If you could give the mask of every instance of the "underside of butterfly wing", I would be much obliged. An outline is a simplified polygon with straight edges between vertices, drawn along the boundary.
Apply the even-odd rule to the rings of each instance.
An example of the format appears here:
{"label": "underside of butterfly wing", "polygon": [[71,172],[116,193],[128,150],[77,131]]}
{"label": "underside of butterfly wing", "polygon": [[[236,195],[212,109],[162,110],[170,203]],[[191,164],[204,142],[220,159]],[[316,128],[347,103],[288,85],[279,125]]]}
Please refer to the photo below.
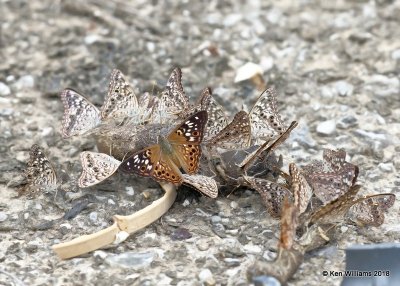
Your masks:
{"label": "underside of butterfly wing", "polygon": [[138,102],[135,94],[131,85],[125,80],[124,76],[120,70],[114,69],[112,73],[108,91],[105,101],[101,109],[101,118],[122,118],[133,115],[138,112]]}
{"label": "underside of butterfly wing", "polygon": [[61,94],[61,98],[64,105],[64,112],[62,126],[62,134],[64,138],[76,135],[81,135],[92,129],[97,126],[100,122],[100,113],[98,109],[85,98],[77,92],[71,89],[65,89]]}
{"label": "underside of butterfly wing", "polygon": [[241,111],[236,114],[231,123],[230,123],[217,134],[208,141],[207,144],[212,147],[219,147],[225,149],[241,149],[249,147],[250,139],[250,134],[251,130],[250,127],[250,123],[248,114],[244,111]]}
{"label": "underside of butterfly wing", "polygon": [[265,140],[273,138],[283,133],[287,129],[281,119],[276,107],[276,93],[273,88],[269,88],[262,93],[250,112],[249,114],[251,125],[252,133],[252,137],[253,137]]}
{"label": "underside of butterfly wing", "polygon": [[215,198],[218,196],[218,187],[216,181],[209,177],[201,175],[193,175],[183,174],[183,183],[192,187],[198,191],[208,196],[208,197]]}
{"label": "underside of butterfly wing", "polygon": [[107,155],[108,154],[85,151],[80,154],[83,171],[78,182],[79,187],[85,188],[94,185],[103,181],[112,175],[118,168],[121,162],[112,157]]}
{"label": "underside of butterfly wing", "polygon": [[264,204],[267,208],[267,210],[272,217],[277,218],[281,216],[282,205],[285,197],[292,197],[291,192],[286,188],[282,186],[277,183],[269,181],[264,179],[251,177],[245,177],[245,181],[247,181],[253,189],[255,189],[261,196],[262,200]]}

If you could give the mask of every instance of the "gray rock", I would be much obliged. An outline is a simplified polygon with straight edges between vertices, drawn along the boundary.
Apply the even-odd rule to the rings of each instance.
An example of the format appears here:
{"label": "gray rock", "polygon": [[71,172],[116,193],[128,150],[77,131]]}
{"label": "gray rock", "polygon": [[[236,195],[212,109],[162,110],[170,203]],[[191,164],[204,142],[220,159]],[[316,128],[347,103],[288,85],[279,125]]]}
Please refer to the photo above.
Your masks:
{"label": "gray rock", "polygon": [[324,135],[333,135],[336,131],[336,124],[335,120],[328,120],[318,124],[316,128],[317,133]]}
{"label": "gray rock", "polygon": [[307,148],[312,148],[316,146],[317,144],[314,139],[313,139],[308,127],[307,123],[303,120],[301,119],[299,122],[298,126],[294,129],[289,138],[287,141],[289,144],[293,144],[294,142],[298,142],[298,144]]}
{"label": "gray rock", "polygon": [[261,276],[257,276],[252,278],[254,285],[255,286],[281,286],[281,283],[275,277],[263,275]]}
{"label": "gray rock", "polygon": [[223,219],[219,216],[212,216],[211,219],[211,223],[214,224],[220,223],[222,220]]}
{"label": "gray rock", "polygon": [[15,84],[16,89],[20,90],[25,89],[30,89],[34,87],[35,83],[34,77],[31,75],[26,75],[21,77],[20,77]]}
{"label": "gray rock", "polygon": [[351,115],[349,115],[340,119],[337,124],[337,128],[343,129],[347,129],[351,127],[353,127],[357,125],[357,118]]}
{"label": "gray rock", "polygon": [[138,270],[147,267],[151,264],[154,259],[156,255],[154,252],[150,251],[148,252],[127,252],[120,254],[112,255],[108,255],[110,256],[106,257],[105,262],[111,266],[119,268],[126,268]]}

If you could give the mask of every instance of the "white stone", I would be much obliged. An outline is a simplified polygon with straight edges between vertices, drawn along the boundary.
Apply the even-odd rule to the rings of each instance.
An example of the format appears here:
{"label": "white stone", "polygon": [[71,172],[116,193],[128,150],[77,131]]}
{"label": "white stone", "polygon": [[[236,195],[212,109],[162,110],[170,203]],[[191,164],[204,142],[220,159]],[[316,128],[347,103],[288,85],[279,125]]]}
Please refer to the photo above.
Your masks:
{"label": "white stone", "polygon": [[34,77],[31,75],[25,75],[18,79],[18,80],[15,84],[16,88],[20,90],[23,89],[28,89],[33,88],[35,83],[34,81]]}
{"label": "white stone", "polygon": [[201,282],[202,282],[207,285],[215,285],[215,280],[214,280],[212,272],[209,269],[205,268],[207,269],[202,269],[198,276]]}
{"label": "white stone", "polygon": [[246,244],[248,245],[244,245],[244,249],[246,253],[254,254],[258,254],[261,253],[262,250],[261,247],[257,246],[258,245]]}
{"label": "white stone", "polygon": [[102,38],[98,35],[94,34],[90,35],[89,35],[84,38],[84,43],[87,45],[91,45],[95,43],[101,39]]}
{"label": "white stone", "polygon": [[227,16],[226,16],[223,22],[223,25],[227,27],[230,27],[235,25],[240,21],[241,21],[243,16],[240,14],[231,14]]}
{"label": "white stone", "polygon": [[132,186],[129,186],[125,188],[127,193],[127,195],[132,196],[136,193],[135,192]]}
{"label": "white stone", "polygon": [[97,212],[91,212],[89,215],[89,219],[93,222],[97,222],[98,216]]}
{"label": "white stone", "polygon": [[0,82],[0,96],[6,96],[10,94],[11,92],[10,88],[5,84],[2,82]]}
{"label": "white stone", "polygon": [[8,217],[8,215],[4,212],[0,212],[0,222],[1,222],[5,221]]}
{"label": "white stone", "polygon": [[337,92],[340,96],[351,96],[353,92],[354,88],[355,87],[351,84],[345,81],[339,81],[335,83],[334,86]]}
{"label": "white stone", "polygon": [[234,81],[235,83],[251,79],[252,78],[257,75],[262,75],[263,73],[263,69],[258,65],[254,63],[250,62],[249,62],[244,65],[238,68]]}
{"label": "white stone", "polygon": [[323,122],[322,122],[317,125],[316,131],[321,134],[326,135],[331,135],[335,133],[336,129],[336,122],[333,120],[328,120]]}

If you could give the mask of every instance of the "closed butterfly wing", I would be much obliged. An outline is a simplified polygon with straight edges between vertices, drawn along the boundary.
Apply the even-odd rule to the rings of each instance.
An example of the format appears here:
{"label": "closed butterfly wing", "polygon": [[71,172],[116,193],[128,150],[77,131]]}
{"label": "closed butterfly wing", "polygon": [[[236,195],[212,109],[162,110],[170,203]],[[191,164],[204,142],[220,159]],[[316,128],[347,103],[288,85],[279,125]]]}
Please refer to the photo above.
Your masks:
{"label": "closed butterfly wing", "polygon": [[198,191],[208,196],[208,197],[215,198],[218,196],[218,188],[217,184],[215,180],[209,177],[200,175],[193,175],[183,174],[183,183],[192,187]]}
{"label": "closed butterfly wing", "polygon": [[384,214],[387,210],[393,206],[395,201],[395,195],[390,193],[386,193],[384,194],[380,194],[367,196],[362,198],[358,199],[353,206],[349,209],[349,218],[359,225],[366,226],[374,226],[376,227],[382,225],[384,222],[385,215]]}
{"label": "closed butterfly wing", "polygon": [[55,187],[57,184],[57,177],[54,169],[52,165],[46,156],[42,148],[36,144],[31,146],[30,152],[30,156],[25,173],[28,183],[29,192],[28,196],[32,197],[36,196],[38,192],[40,192],[45,189]]}
{"label": "closed butterfly wing", "polygon": [[111,78],[107,95],[104,103],[101,109],[101,116],[103,119],[108,118],[124,118],[130,116],[135,116],[138,111],[138,102],[135,94],[131,85],[125,80],[124,76],[120,70],[114,69],[112,72]]}
{"label": "closed butterfly wing", "polygon": [[251,110],[249,114],[251,124],[251,128],[252,136],[258,139],[268,140],[277,136],[283,133],[286,129],[286,127],[282,121],[276,107],[276,93],[273,88],[269,88],[262,93],[257,101]]}
{"label": "closed butterfly wing", "polygon": [[62,126],[62,134],[64,138],[76,135],[81,135],[92,129],[97,126],[100,122],[100,113],[98,109],[86,99],[81,95],[77,92],[71,89],[65,89],[61,94],[61,98],[64,105],[64,112]]}
{"label": "closed butterfly wing", "polygon": [[182,77],[182,73],[180,68],[175,68],[172,72],[170,76],[164,91],[162,92],[159,105],[159,113],[165,113],[171,116],[178,116],[182,113],[186,113],[189,108],[189,100],[184,91],[181,81]]}
{"label": "closed butterfly wing", "polygon": [[249,147],[251,131],[249,117],[245,111],[241,111],[236,114],[231,123],[230,123],[217,134],[206,143],[211,147],[219,147],[225,149],[241,149]]}
{"label": "closed butterfly wing", "polygon": [[175,130],[171,132],[167,138],[168,142],[172,146],[175,156],[178,160],[181,167],[189,174],[194,174],[198,169],[199,164],[201,155],[201,149],[200,144],[203,138],[204,134],[204,129],[207,122],[207,111],[201,111],[196,113],[188,118],[179,126]]}
{"label": "closed butterfly wing", "polygon": [[342,149],[341,149],[337,151],[328,149],[324,149],[323,154],[323,159],[330,165],[331,169],[335,171],[339,171],[346,163],[345,161],[346,157],[346,152]]}
{"label": "closed butterfly wing", "polygon": [[207,140],[210,139],[217,134],[224,128],[228,125],[228,120],[226,116],[224,108],[218,103],[212,95],[210,89],[207,88],[203,91],[202,96],[201,107],[202,105],[202,110],[207,110],[208,116],[208,120],[206,125],[204,138]]}
{"label": "closed butterfly wing", "polygon": [[338,171],[326,172],[319,172],[308,174],[307,173],[306,177],[310,185],[311,185],[316,196],[319,199],[325,204],[336,199],[346,193],[350,188],[356,181],[358,174],[358,167],[354,165],[349,163],[345,163],[342,169]]}
{"label": "closed butterfly wing", "polygon": [[283,201],[286,196],[291,198],[291,192],[286,188],[282,186],[277,183],[269,181],[264,179],[245,176],[244,180],[248,183],[250,187],[256,190],[261,196],[262,200],[264,204],[267,208],[267,210],[271,216],[278,219],[281,215]]}
{"label": "closed butterfly wing", "polygon": [[103,181],[112,175],[118,168],[121,162],[110,156],[106,154],[86,151],[85,151],[80,154],[82,168],[83,168],[81,176],[78,182],[79,187],[83,188],[87,187],[92,186]]}
{"label": "closed butterfly wing", "polygon": [[153,145],[151,146],[131,155],[128,159],[124,160],[118,168],[124,172],[131,173],[135,173],[141,176],[149,177],[153,177],[156,181],[167,181],[177,185],[180,185],[182,182],[182,178],[181,173],[177,167],[172,161],[172,160],[163,154],[162,154],[160,145]]}
{"label": "closed butterfly wing", "polygon": [[291,177],[292,181],[291,182],[291,188],[293,193],[294,199],[294,205],[298,208],[299,214],[300,214],[304,213],[311,199],[312,194],[313,194],[312,190],[304,176],[302,175],[297,167],[293,162],[289,166],[289,170]]}
{"label": "closed butterfly wing", "polygon": [[350,187],[349,191],[323,206],[318,209],[311,214],[310,221],[312,223],[316,223],[316,222],[329,224],[330,223],[339,223],[343,222],[344,217],[349,210],[352,205],[354,205],[355,201],[354,199],[361,187],[360,185],[354,185]]}

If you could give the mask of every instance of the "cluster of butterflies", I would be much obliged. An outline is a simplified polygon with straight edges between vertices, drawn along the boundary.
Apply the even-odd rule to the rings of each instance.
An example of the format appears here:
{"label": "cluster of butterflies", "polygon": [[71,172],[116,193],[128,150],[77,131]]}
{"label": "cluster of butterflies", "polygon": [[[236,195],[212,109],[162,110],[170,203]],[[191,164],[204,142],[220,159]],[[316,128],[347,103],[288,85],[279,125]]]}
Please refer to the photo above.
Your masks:
{"label": "cluster of butterflies", "polygon": [[290,176],[286,175],[288,186],[253,178],[245,178],[252,187],[260,192],[271,215],[280,217],[280,236],[278,246],[278,257],[272,262],[257,262],[248,270],[252,276],[261,274],[275,276],[284,285],[296,271],[302,262],[305,252],[326,244],[334,234],[334,227],[343,223],[348,219],[360,226],[379,226],[384,223],[385,213],[395,202],[395,195],[391,193],[385,193],[356,197],[362,186],[356,183],[358,172],[358,167],[346,161],[346,154],[344,150],[337,151],[325,149],[323,153],[323,160],[314,161],[300,169],[294,164],[289,165]]}
{"label": "cluster of butterflies", "polygon": [[[98,127],[101,128],[101,123],[110,120],[134,120],[139,124],[173,124],[177,126],[165,137],[159,136],[158,143],[138,151],[122,161],[106,154],[87,151],[80,154],[83,169],[78,185],[82,187],[92,186],[106,179],[118,170],[173,183],[177,185],[186,184],[213,198],[217,197],[218,191],[217,183],[211,178],[197,173],[203,145],[213,149],[219,148],[223,150],[247,148],[265,141],[283,141],[296,124],[287,127],[282,121],[276,107],[276,95],[273,89],[267,89],[262,93],[249,113],[240,110],[230,123],[224,109],[212,96],[209,88],[204,89],[197,103],[192,106],[182,87],[182,74],[180,68],[174,68],[160,97],[145,94],[138,100],[131,85],[126,81],[123,74],[117,70],[113,70],[106,99],[100,110],[73,89],[66,89],[60,94],[65,108],[62,127],[62,133],[64,137],[84,134]],[[289,174],[282,173],[287,181],[286,185],[260,178],[244,176],[241,183],[258,191],[267,207],[268,212],[274,217],[281,217],[283,201],[286,196],[292,197],[298,216],[312,212],[310,222],[336,217],[338,203],[355,221],[370,225],[380,225],[383,221],[383,212],[394,203],[394,194],[383,194],[356,199],[354,195],[350,197],[358,175],[358,167],[345,161],[346,153],[342,150],[336,151],[324,150],[323,161],[315,161],[300,169],[294,164],[289,165]],[[39,146],[33,145],[27,171],[29,185],[56,185],[56,176],[54,170]],[[309,204],[315,197],[319,201]]]}
{"label": "cluster of butterflies", "polygon": [[346,153],[343,149],[337,151],[325,149],[323,153],[323,160],[314,161],[300,169],[293,162],[289,166],[290,175],[284,174],[288,182],[286,186],[260,178],[244,177],[247,184],[260,193],[271,216],[281,217],[281,234],[279,247],[286,250],[291,249],[297,239],[296,234],[298,227],[327,226],[333,226],[345,222],[347,218],[360,226],[380,226],[384,221],[386,211],[393,206],[396,196],[391,193],[385,193],[356,197],[361,187],[356,183],[358,172],[358,167],[346,161]]}
{"label": "cluster of butterflies", "polygon": [[[118,169],[123,171],[153,178],[158,181],[166,181],[179,185],[184,183],[192,186],[209,196],[216,197],[218,190],[216,183],[212,179],[199,175],[194,175],[198,170],[201,153],[201,144],[214,148],[231,149],[239,149],[248,147],[255,144],[260,140],[271,139],[283,133],[286,129],[276,109],[276,96],[273,89],[268,89],[263,92],[250,112],[241,111],[234,116],[233,120],[229,124],[225,109],[212,97],[210,88],[205,88],[196,104],[191,104],[182,87],[182,74],[180,68],[174,68],[160,97],[153,96],[146,93],[138,100],[131,85],[126,81],[124,76],[118,69],[112,72],[108,93],[100,110],[92,104],[83,96],[71,89],[66,89],[60,94],[65,108],[62,126],[63,137],[81,135],[101,127],[101,124],[113,120],[118,120],[132,122],[149,126],[153,124],[178,124],[166,138],[160,136],[157,144],[152,145],[133,154],[122,162],[106,154],[91,152],[82,152],[81,157],[83,171],[79,183],[79,187],[89,187],[102,181],[110,176]],[[180,167],[184,170],[186,174],[181,174]]]}

